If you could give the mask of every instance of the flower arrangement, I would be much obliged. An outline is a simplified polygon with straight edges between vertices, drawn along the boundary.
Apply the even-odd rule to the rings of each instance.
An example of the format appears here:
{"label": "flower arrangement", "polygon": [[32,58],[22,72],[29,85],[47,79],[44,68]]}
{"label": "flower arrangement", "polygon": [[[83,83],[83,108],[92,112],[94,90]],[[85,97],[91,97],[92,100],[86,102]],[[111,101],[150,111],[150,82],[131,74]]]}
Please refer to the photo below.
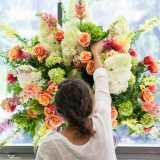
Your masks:
{"label": "flower arrangement", "polygon": [[[58,20],[50,14],[44,13],[36,14],[39,18],[39,27],[40,31],[39,35],[29,40],[22,38],[15,32],[10,32],[14,38],[18,39],[18,44],[2,55],[3,62],[10,66],[10,71],[6,79],[8,84],[8,91],[12,96],[4,100],[1,104],[2,108],[11,114],[11,119],[8,121],[15,124],[17,128],[16,132],[23,129],[25,134],[29,132],[35,141],[35,146],[43,138],[53,131],[58,129],[62,129],[65,125],[63,120],[60,116],[56,114],[56,107],[54,103],[54,97],[57,91],[58,84],[67,78],[72,77],[84,79],[94,90],[93,74],[95,70],[93,57],[90,48],[93,43],[103,40],[104,44],[104,52],[99,55],[106,70],[109,76],[109,84],[112,101],[112,123],[113,129],[120,125],[124,124],[130,127],[130,133],[147,134],[154,128],[156,123],[160,120],[160,105],[154,101],[156,93],[158,93],[157,85],[160,81],[154,74],[159,73],[159,65],[154,58],[150,56],[146,56],[142,61],[138,62],[138,53],[133,49],[133,45],[142,33],[151,29],[155,26],[160,23],[160,18],[152,18],[148,20],[138,29],[130,31],[126,20],[122,16],[117,19],[105,30],[100,26],[85,20],[88,16],[86,3],[81,0],[75,0],[70,11],[70,18],[63,24],[63,28],[58,24]],[[6,31],[8,28],[2,27],[0,28]]]}

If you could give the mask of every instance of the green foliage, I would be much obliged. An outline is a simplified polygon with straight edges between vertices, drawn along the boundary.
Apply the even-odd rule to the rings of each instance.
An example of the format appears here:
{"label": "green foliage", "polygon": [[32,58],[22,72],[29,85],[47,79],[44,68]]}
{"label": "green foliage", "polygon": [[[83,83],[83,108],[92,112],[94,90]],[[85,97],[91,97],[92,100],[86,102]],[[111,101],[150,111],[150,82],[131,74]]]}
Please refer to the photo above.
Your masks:
{"label": "green foliage", "polygon": [[86,32],[90,34],[91,34],[91,42],[93,43],[97,42],[101,40],[108,35],[107,34],[107,33],[102,30],[104,29],[100,26],[96,26],[94,23],[90,22],[87,22],[83,23],[80,25],[79,26],[80,31],[82,32]]}
{"label": "green foliage", "polygon": [[146,20],[144,24],[141,26],[140,27],[140,28],[133,31],[128,34],[128,37],[131,41],[131,45],[134,45],[141,35],[141,34],[150,30],[157,26],[159,23],[160,25],[160,18],[158,18],[154,17],[156,18],[151,18]]}
{"label": "green foliage", "polygon": [[136,42],[139,38],[144,31],[145,33],[145,30],[143,29],[137,29],[137,30],[130,32],[128,36],[129,37],[131,41],[131,45],[135,45]]}
{"label": "green foliage", "polygon": [[8,26],[4,25],[0,25],[0,31],[4,32],[9,38],[19,40],[17,38],[18,32],[17,31],[13,29]]}
{"label": "green foliage", "polygon": [[22,90],[22,89],[19,84],[17,80],[15,83],[8,83],[7,86],[7,91],[11,94],[15,95],[19,95]]}
{"label": "green foliage", "polygon": [[43,114],[44,108],[36,99],[32,99],[29,103],[29,107],[33,109],[31,110],[35,113],[41,115],[39,114]]}
{"label": "green foliage", "polygon": [[37,118],[32,118],[28,115],[26,110],[25,110],[23,111],[22,111],[13,115],[12,119],[14,123],[15,123],[21,128],[24,130],[24,134],[28,133],[29,132],[32,138],[33,137],[34,137],[36,133],[36,129],[39,125],[40,121],[42,120],[42,116],[40,116]]}
{"label": "green foliage", "polygon": [[132,58],[132,69],[131,69],[134,74],[136,69],[136,68],[138,64],[138,62],[137,58],[134,57],[130,57]]}

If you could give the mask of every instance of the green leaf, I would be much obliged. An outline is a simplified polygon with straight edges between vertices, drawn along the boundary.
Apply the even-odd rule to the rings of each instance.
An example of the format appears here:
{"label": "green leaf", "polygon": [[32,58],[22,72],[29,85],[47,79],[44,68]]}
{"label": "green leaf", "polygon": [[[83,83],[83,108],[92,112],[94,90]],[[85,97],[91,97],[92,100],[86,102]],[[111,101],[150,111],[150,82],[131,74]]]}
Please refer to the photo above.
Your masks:
{"label": "green leaf", "polygon": [[134,45],[141,35],[141,34],[150,30],[154,28],[155,27],[160,24],[160,18],[158,18],[154,17],[154,18],[147,19],[144,24],[140,26],[140,28],[133,31],[129,33],[127,37],[131,40],[131,45]]}
{"label": "green leaf", "polygon": [[7,87],[7,91],[12,94],[15,95],[19,95],[19,94],[22,90],[22,89],[19,84],[18,81],[14,83],[8,83]]}

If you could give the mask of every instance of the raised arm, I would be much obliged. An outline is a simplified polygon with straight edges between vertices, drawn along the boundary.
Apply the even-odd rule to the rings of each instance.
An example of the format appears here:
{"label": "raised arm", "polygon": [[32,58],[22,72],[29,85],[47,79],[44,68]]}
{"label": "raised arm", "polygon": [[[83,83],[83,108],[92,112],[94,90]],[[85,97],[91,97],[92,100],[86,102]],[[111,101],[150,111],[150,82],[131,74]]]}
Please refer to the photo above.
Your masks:
{"label": "raised arm", "polygon": [[[102,69],[102,63],[100,59],[99,55],[103,50],[103,41],[100,41],[92,46],[91,50],[94,58],[95,64],[95,69],[96,69],[94,74],[95,88],[95,99],[96,105],[95,112],[101,112],[101,113],[106,115],[107,111],[110,112],[111,108],[111,99],[109,91],[108,80],[108,76],[106,71],[103,67]],[[104,112],[105,110],[105,114]]]}

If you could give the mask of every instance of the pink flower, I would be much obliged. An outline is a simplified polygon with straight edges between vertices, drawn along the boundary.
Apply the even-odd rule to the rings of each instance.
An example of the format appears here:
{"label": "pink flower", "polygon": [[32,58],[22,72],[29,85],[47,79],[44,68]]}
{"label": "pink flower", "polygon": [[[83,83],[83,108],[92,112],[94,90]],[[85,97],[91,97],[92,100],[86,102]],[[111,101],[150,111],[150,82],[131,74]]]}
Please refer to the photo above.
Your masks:
{"label": "pink flower", "polygon": [[26,60],[28,60],[31,56],[31,54],[27,52],[23,51],[22,50],[22,54],[21,57]]}
{"label": "pink flower", "polygon": [[104,42],[104,49],[107,50],[112,50],[112,49],[119,52],[126,53],[127,52],[124,48],[124,44],[123,44],[118,36],[114,37],[112,40],[106,39],[102,42]]}
{"label": "pink flower", "polygon": [[42,88],[40,87],[36,84],[32,82],[33,83],[30,83],[24,87],[24,88],[21,93],[23,96],[24,97],[30,98],[37,95],[38,93],[42,91]]}
{"label": "pink flower", "polygon": [[1,105],[3,109],[7,111],[8,112],[13,112],[16,108],[17,105],[20,105],[20,97],[16,96],[12,96],[14,97],[7,98],[3,100]]}
{"label": "pink flower", "polygon": [[150,113],[155,111],[157,107],[157,104],[154,102],[148,103],[150,102],[144,102],[142,105],[142,110],[146,112],[150,112]]}
{"label": "pink flower", "polygon": [[18,77],[16,77],[11,73],[7,75],[7,81],[8,83],[12,83],[16,82],[17,78]]}
{"label": "pink flower", "polygon": [[79,18],[84,18],[86,15],[86,9],[84,4],[80,4],[79,3],[75,4],[76,17],[77,16]]}
{"label": "pink flower", "polygon": [[146,56],[144,59],[144,64],[148,66],[148,65],[152,64],[154,60],[153,57],[149,56]]}
{"label": "pink flower", "polygon": [[132,48],[131,49],[130,47],[129,52],[132,57],[136,57],[137,55],[136,51]]}
{"label": "pink flower", "polygon": [[111,111],[111,115],[112,121],[115,121],[118,115],[118,113],[115,107],[113,106]]}
{"label": "pink flower", "polygon": [[143,111],[148,112],[158,119],[160,119],[160,104],[158,104],[154,102],[148,103],[150,102],[146,102],[142,104],[142,109]]}
{"label": "pink flower", "polygon": [[153,86],[149,85],[146,87],[153,93],[155,93],[157,89],[156,85],[151,85]]}

